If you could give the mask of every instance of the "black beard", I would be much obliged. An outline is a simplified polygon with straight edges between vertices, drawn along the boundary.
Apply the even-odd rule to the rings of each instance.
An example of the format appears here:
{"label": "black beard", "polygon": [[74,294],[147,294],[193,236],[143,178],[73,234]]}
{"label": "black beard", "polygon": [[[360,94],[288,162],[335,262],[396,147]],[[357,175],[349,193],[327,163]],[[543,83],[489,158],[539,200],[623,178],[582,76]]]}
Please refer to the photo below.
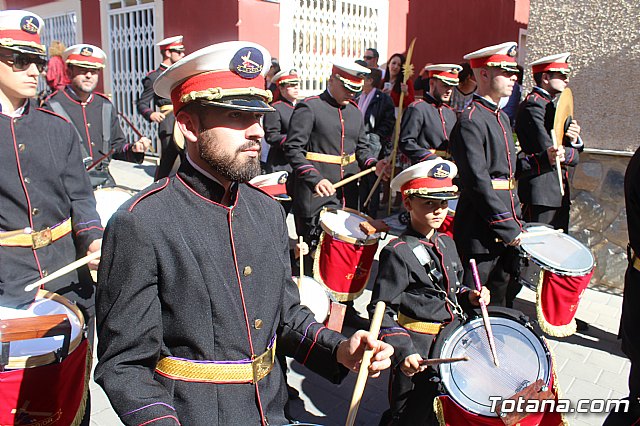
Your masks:
{"label": "black beard", "polygon": [[218,149],[219,142],[215,139],[206,134],[202,134],[198,146],[200,157],[208,163],[215,172],[228,181],[245,183],[259,175],[261,171],[260,160],[259,156],[255,158],[248,158],[244,163],[240,161],[238,157],[241,151],[259,144],[259,141],[249,141],[237,149],[234,155],[223,153]]}

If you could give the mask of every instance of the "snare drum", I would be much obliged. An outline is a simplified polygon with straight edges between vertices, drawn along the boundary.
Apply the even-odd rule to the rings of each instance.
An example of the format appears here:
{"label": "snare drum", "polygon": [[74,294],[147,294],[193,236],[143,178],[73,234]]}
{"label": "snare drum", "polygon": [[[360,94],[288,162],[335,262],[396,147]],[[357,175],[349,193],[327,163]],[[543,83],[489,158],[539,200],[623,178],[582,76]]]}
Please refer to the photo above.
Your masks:
{"label": "snare drum", "polygon": [[110,187],[108,188],[101,188],[94,191],[94,195],[96,199],[96,209],[101,219],[102,226],[105,227],[113,214],[122,204],[130,199],[134,194],[134,192],[118,187]]}
{"label": "snare drum", "polygon": [[[489,397],[498,397],[502,400],[509,399],[529,385],[541,379],[549,388],[553,388],[553,367],[551,354],[544,339],[536,334],[528,323],[524,323],[523,315],[517,311],[504,309],[490,310],[490,318],[500,367],[494,366],[482,317],[474,318],[462,325],[454,324],[445,328],[438,337],[432,351],[432,358],[470,357],[469,361],[438,365],[438,372],[445,395],[437,397],[434,406],[441,425],[504,425],[497,413],[492,411],[492,402]],[[545,416],[559,415],[557,413],[531,413],[519,424],[526,425],[538,425]]]}
{"label": "snare drum", "polygon": [[330,292],[336,300],[341,302],[355,299],[361,294],[367,283],[380,237],[379,233],[367,236],[360,228],[360,222],[373,220],[368,216],[351,209],[337,209],[325,208],[320,215],[320,225],[323,231],[314,258],[314,278]]}
{"label": "snare drum", "polygon": [[91,370],[91,356],[87,341],[84,337],[84,317],[77,307],[60,295],[40,290],[31,306],[25,310],[0,307],[0,320],[33,317],[40,317],[57,314],[66,314],[71,324],[71,335],[68,355],[63,360],[57,351],[62,348],[64,337],[60,336],[9,342],[9,361],[4,371],[0,373],[0,424],[78,424],[84,414],[87,396],[89,375]]}
{"label": "snare drum", "polygon": [[[529,263],[520,273],[520,281],[537,292],[537,316],[541,327],[547,334],[557,337],[565,337],[574,334],[576,329],[575,315],[581,298],[593,275],[594,263],[594,258],[590,250],[574,238],[564,233],[557,233],[524,238],[521,247],[526,254],[525,263]],[[551,228],[547,226],[538,224],[529,224],[525,227],[528,232],[542,232]]]}

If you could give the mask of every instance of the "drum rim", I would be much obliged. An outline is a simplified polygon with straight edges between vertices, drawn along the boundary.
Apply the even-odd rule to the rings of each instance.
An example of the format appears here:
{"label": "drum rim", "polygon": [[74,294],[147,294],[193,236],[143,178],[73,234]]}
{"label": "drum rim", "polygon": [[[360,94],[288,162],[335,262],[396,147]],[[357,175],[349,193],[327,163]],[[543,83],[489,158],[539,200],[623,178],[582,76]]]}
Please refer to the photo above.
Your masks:
{"label": "drum rim", "polygon": [[330,229],[322,220],[323,214],[340,211],[344,211],[359,216],[368,221],[373,220],[373,218],[366,214],[351,208],[342,208],[324,207],[320,214],[320,219],[319,223],[324,232],[333,238],[350,244],[359,245],[370,245],[377,244],[380,238],[380,233],[373,234],[369,239],[360,239],[339,234]]}
{"label": "drum rim", "polygon": [[[85,326],[84,316],[78,307],[70,302],[71,301],[63,296],[46,290],[40,289],[36,294],[36,299],[47,299],[55,301],[63,305],[71,311],[77,316],[80,323],[80,332],[76,338],[71,340],[69,347],[69,354],[76,350],[84,338],[83,330]],[[21,369],[38,367],[54,363],[57,359],[54,352],[51,352],[39,355],[13,357],[9,357],[9,362],[6,366],[7,369]]]}
{"label": "drum rim", "polygon": [[[496,320],[496,324],[507,321],[518,325],[529,332],[541,345],[544,357],[547,361],[546,372],[543,379],[547,385],[551,383],[553,372],[553,359],[550,348],[543,336],[540,336],[519,318],[504,309],[493,312],[492,319]],[[454,394],[449,388],[448,384],[452,381],[450,372],[445,374],[443,371],[452,367],[450,364],[442,364],[438,366],[438,374],[441,385],[446,389],[446,394],[450,397],[463,409],[474,414],[486,417],[498,417],[498,413],[492,413],[480,412],[475,409],[469,407],[467,403],[468,399],[462,401],[459,393]],[[445,348],[452,344],[451,340],[456,334],[458,330],[474,322],[483,322],[482,317],[475,317],[455,327],[453,332],[445,338],[443,342],[438,347],[439,351],[437,356],[441,356]],[[499,325],[511,325],[507,323]],[[520,312],[515,310],[513,312]]]}
{"label": "drum rim", "polygon": [[[548,265],[538,259],[527,248],[527,242],[523,240],[521,247],[526,256],[543,269],[554,273],[558,275],[567,276],[583,276],[592,271],[595,267],[595,259],[590,249],[579,241],[574,237],[565,233],[553,234],[557,237],[565,239],[572,243],[577,243],[576,245],[582,248],[584,252],[588,254],[591,260],[591,264],[588,268],[574,269],[560,269],[556,267]],[[544,227],[554,229],[550,226],[542,223],[529,223],[524,227],[527,229],[534,227]]]}

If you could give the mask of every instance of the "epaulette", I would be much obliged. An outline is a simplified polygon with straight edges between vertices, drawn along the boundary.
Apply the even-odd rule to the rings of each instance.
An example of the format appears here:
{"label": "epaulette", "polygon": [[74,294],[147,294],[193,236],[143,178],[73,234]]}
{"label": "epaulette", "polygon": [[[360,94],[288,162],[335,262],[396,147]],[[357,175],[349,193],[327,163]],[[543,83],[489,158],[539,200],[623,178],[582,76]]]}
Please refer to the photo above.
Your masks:
{"label": "epaulette", "polygon": [[71,123],[68,119],[61,115],[47,109],[43,108],[36,108],[37,110],[45,112],[55,116],[62,119],[63,120],[68,123]]}
{"label": "epaulette", "polygon": [[133,197],[134,200],[127,210],[130,212],[136,207],[138,203],[147,197],[154,194],[159,192],[167,187],[170,181],[170,177],[165,177],[155,182],[146,188],[141,191]]}

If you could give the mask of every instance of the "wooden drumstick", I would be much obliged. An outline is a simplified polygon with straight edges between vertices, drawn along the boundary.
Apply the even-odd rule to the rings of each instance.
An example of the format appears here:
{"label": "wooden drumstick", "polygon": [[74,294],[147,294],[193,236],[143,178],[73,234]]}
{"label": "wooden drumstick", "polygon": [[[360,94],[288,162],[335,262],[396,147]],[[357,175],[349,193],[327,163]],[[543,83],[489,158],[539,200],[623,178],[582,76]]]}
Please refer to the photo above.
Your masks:
{"label": "wooden drumstick", "polygon": [[[374,171],[375,171],[376,167],[374,166],[372,167],[364,170],[356,174],[337,182],[333,185],[334,189],[336,189],[353,181],[357,179]],[[320,197],[320,195],[314,193],[314,197]]]}
{"label": "wooden drumstick", "polygon": [[[368,376],[368,370],[373,354],[373,349],[368,349],[364,353],[358,374],[346,422],[346,426],[352,426],[354,425],[358,409],[361,401]],[[386,306],[384,302],[378,301],[376,305],[370,328],[369,333],[376,338],[378,336]]]}
{"label": "wooden drumstick", "polygon": [[374,194],[374,193],[381,181],[384,174],[385,173],[381,173],[377,178],[368,195],[364,203],[363,204],[364,207],[367,207]]}
{"label": "wooden drumstick", "polygon": [[[499,363],[498,361],[496,347],[492,331],[490,320],[488,314],[487,308],[485,303],[480,297],[479,301],[483,317],[483,321],[486,331],[491,352],[495,366],[499,368]],[[480,280],[476,263],[475,259],[470,259],[469,263],[471,267],[474,280],[477,291],[480,292],[482,287]]]}
{"label": "wooden drumstick", "polygon": [[[564,188],[562,174],[561,163],[560,159],[556,154],[555,160],[559,182],[561,195],[564,196]],[[551,131],[551,135],[553,146],[556,150],[558,148],[558,144],[556,136],[555,131]]]}
{"label": "wooden drumstick", "polygon": [[33,283],[26,286],[24,290],[25,292],[29,292],[47,283],[68,273],[73,271],[78,268],[87,264],[93,260],[99,258],[101,254],[101,250],[92,253],[65,266],[41,279]]}
{"label": "wooden drumstick", "polygon": [[442,358],[438,358],[426,359],[419,362],[420,365],[426,365],[430,366],[442,364],[453,363],[463,361],[468,361],[471,359],[467,356],[462,356],[464,357]]}
{"label": "wooden drumstick", "polygon": [[299,270],[298,285],[299,289],[302,285],[302,282],[304,274],[304,255],[302,251],[302,245],[304,241],[303,237],[301,235],[299,238],[299,250],[300,254],[299,259]]}

